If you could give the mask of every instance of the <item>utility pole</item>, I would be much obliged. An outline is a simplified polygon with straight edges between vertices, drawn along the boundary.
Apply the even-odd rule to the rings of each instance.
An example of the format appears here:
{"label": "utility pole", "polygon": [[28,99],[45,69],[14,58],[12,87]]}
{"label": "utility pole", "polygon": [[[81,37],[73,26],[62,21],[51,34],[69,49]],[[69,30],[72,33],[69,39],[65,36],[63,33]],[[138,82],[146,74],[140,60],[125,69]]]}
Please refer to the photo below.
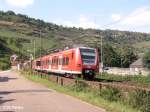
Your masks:
{"label": "utility pole", "polygon": [[121,56],[121,69],[122,67],[122,54]]}
{"label": "utility pole", "polygon": [[102,71],[100,72],[103,72],[103,37],[101,35],[101,69]]}
{"label": "utility pole", "polygon": [[[100,58],[101,62],[101,67],[100,65],[101,69],[101,73],[103,72],[103,36],[100,36],[100,33],[98,33],[101,38],[101,49],[100,47],[101,51],[100,50],[101,54],[101,58],[100,56],[101,60]],[[96,25],[96,23],[96,17],[94,17],[94,21]],[[96,27],[95,25],[95,30],[96,28]],[[103,74],[101,74],[101,75],[102,75]]]}
{"label": "utility pole", "polygon": [[35,55],[35,38],[34,40],[34,44],[33,42],[34,46],[34,60],[36,58]]}
{"label": "utility pole", "polygon": [[[39,31],[40,35],[39,33],[40,41],[40,60],[41,64],[43,63],[41,62],[42,60],[41,61],[42,51],[42,42],[41,29],[42,29],[41,25],[41,21],[39,21],[39,25],[40,33]],[[43,67],[41,65],[41,70],[43,70]]]}
{"label": "utility pole", "polygon": [[40,35],[39,33],[40,41],[40,58],[42,54],[42,44],[41,31],[41,27],[40,29]]}

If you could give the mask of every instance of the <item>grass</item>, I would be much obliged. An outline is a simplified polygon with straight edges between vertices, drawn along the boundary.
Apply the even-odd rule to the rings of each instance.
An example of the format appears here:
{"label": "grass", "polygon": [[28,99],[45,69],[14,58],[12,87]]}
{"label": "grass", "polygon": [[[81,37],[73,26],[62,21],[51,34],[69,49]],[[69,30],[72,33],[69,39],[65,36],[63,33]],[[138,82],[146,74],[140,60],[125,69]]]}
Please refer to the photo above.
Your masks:
{"label": "grass", "polygon": [[142,52],[148,51],[150,48],[150,41],[146,41],[142,42],[139,42],[133,45],[133,47]]}
{"label": "grass", "polygon": [[0,55],[0,70],[6,70],[10,68],[10,63],[9,62],[10,60],[9,55]]}
{"label": "grass", "polygon": [[[31,53],[35,52],[33,50],[34,45],[33,40],[35,40],[35,51],[38,51],[41,47],[41,42],[42,40],[42,48],[46,49],[50,49],[54,47],[54,46],[57,47],[61,47],[60,40],[56,38],[51,38],[51,36],[45,35],[46,36],[42,37],[42,39],[41,41],[39,37],[38,35],[34,36],[35,35],[31,36],[30,36],[26,34],[22,31],[17,31],[19,30],[12,31],[10,27],[10,30],[9,28],[5,28],[5,27],[1,29],[0,30],[0,38],[5,38],[5,40],[9,40],[12,39],[12,38],[17,40],[17,39],[21,38],[29,40],[31,42],[23,42],[21,43],[23,47],[21,49],[22,53],[25,54],[25,52],[30,50],[30,54]],[[10,44],[6,45],[10,48],[16,51],[19,51],[19,48],[16,48],[11,42]],[[30,27],[29,29],[25,28],[25,30],[29,30],[33,31],[32,30]],[[29,54],[27,53],[26,53],[27,55]],[[11,28],[14,29],[16,28]]]}
{"label": "grass", "polygon": [[[98,106],[107,110],[107,112],[139,112],[141,111],[132,108],[131,106],[127,105],[126,105],[122,102],[115,100],[113,100],[111,101],[106,98],[102,97],[104,96],[99,95],[99,91],[98,91],[94,89],[92,89],[83,84],[71,86],[61,86],[53,82],[49,81],[45,79],[43,79],[35,75],[31,75],[31,73],[29,76],[29,73],[24,73],[27,75],[24,75],[26,78],[32,81],[45,85],[45,86],[53,89],[59,92],[60,92],[70,95],[87,102],[92,104]],[[104,93],[105,95],[108,91],[106,92],[104,89]],[[113,93],[108,96],[111,97],[109,96],[115,93]],[[106,95],[105,97],[107,97]]]}
{"label": "grass", "polygon": [[132,84],[136,84],[137,86],[137,84],[143,87],[143,86],[146,87],[150,87],[150,75],[146,76],[139,75],[129,76],[123,76],[110,74],[104,73],[102,75],[100,74],[97,75],[97,78],[101,80],[103,80],[107,82],[107,81],[116,82],[127,82]]}
{"label": "grass", "polygon": [[145,48],[143,47],[148,48],[150,48],[150,41],[146,41],[144,42],[140,42],[135,44],[134,47],[139,48]]}

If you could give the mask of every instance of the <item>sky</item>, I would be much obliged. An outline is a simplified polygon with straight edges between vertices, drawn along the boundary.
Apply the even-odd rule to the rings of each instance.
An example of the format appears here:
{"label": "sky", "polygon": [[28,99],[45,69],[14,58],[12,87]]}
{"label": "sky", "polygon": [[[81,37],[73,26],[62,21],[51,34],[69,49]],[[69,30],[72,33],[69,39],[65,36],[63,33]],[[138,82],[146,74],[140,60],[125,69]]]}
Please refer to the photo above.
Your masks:
{"label": "sky", "polygon": [[0,0],[0,10],[6,11],[11,10],[17,13],[25,14],[31,17],[44,20],[48,22],[52,22],[57,24],[60,25],[71,27],[93,28],[102,29],[109,29],[120,30],[133,31],[150,33],[150,0]]}

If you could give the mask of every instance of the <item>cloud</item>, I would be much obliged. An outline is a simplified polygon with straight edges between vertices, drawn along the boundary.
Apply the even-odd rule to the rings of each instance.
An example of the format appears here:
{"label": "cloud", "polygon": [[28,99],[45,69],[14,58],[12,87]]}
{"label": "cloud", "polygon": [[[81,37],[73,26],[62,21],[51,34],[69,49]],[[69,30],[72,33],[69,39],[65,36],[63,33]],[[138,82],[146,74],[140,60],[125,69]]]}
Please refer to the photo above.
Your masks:
{"label": "cloud", "polygon": [[[91,28],[108,29],[112,29],[123,30],[132,31],[145,32],[150,33],[150,29],[149,31],[150,25],[150,7],[141,7],[134,10],[127,14],[119,13],[114,13],[110,15],[110,18],[106,18],[105,16],[105,19],[101,18],[97,18],[98,21],[95,22],[93,17],[82,14],[75,20],[58,20],[54,21],[54,23],[70,27],[74,27]],[[112,22],[107,22],[110,21]]]}
{"label": "cloud", "polygon": [[54,23],[63,25],[69,27],[77,27],[77,28],[81,27],[86,29],[87,28],[98,28],[99,26],[95,24],[96,23],[87,16],[82,14],[80,15],[79,16],[75,21],[67,20],[59,20],[53,21]]}
{"label": "cloud", "polygon": [[99,26],[97,25],[96,24],[93,20],[90,20],[87,16],[83,15],[80,15],[78,22],[78,26],[77,24],[78,27],[89,28],[97,28]]}
{"label": "cloud", "polygon": [[117,21],[121,19],[121,15],[119,14],[112,14],[111,16],[113,21]]}
{"label": "cloud", "polygon": [[143,8],[139,8],[137,9],[133,12],[127,17],[122,21],[122,24],[128,24],[134,26],[138,26],[150,24],[150,7],[141,7]]}
{"label": "cloud", "polygon": [[7,4],[14,7],[25,8],[28,6],[33,4],[34,2],[34,0],[5,0]]}
{"label": "cloud", "polygon": [[118,23],[115,24],[108,27],[115,29],[126,30],[137,31],[146,32],[150,32],[148,29],[148,25],[150,29],[150,7],[141,7],[139,8],[138,8],[133,11],[127,15],[121,16],[120,15],[120,20],[118,15],[120,14],[117,14],[111,18],[113,19],[111,20],[116,21],[118,19],[119,19]]}

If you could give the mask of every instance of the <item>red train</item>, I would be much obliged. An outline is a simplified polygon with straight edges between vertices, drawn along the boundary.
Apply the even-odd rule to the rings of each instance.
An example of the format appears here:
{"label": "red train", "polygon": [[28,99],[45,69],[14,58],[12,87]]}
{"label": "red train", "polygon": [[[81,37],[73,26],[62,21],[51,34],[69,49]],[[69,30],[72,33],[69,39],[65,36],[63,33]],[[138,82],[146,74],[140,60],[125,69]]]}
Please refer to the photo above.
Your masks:
{"label": "red train", "polygon": [[32,66],[33,69],[39,71],[55,73],[63,75],[71,76],[76,77],[76,76],[86,78],[93,79],[95,76],[95,72],[98,72],[99,70],[99,59],[97,50],[93,48],[85,47],[77,47],[79,48],[74,48],[70,49],[55,53],[53,53],[49,55],[44,56],[33,61]]}

